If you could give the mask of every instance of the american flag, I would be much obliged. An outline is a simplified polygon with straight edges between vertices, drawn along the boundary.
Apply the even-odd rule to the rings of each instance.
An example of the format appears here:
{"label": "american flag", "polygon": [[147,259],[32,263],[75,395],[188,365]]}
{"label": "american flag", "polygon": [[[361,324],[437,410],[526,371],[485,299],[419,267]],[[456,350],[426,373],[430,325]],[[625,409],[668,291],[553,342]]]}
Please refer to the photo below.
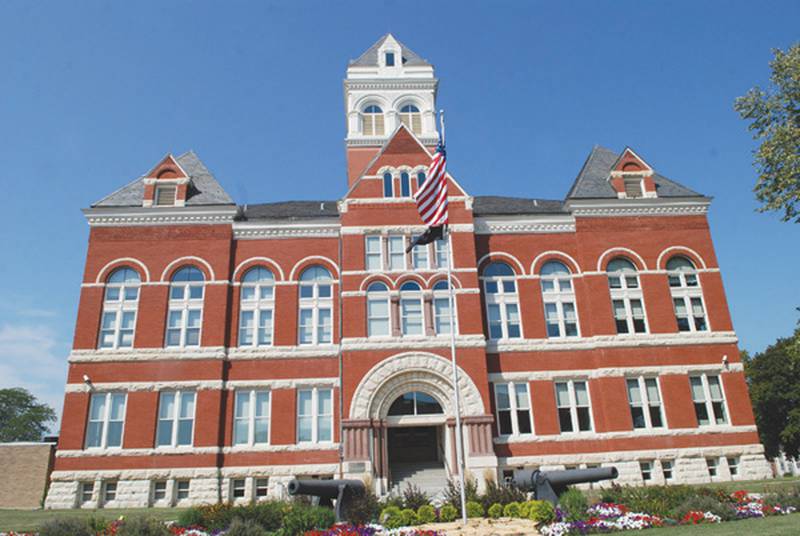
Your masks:
{"label": "american flag", "polygon": [[417,204],[418,211],[424,223],[429,227],[439,227],[448,223],[448,208],[445,148],[440,141],[432,160],[428,172],[428,176],[422,187],[417,191],[414,197]]}

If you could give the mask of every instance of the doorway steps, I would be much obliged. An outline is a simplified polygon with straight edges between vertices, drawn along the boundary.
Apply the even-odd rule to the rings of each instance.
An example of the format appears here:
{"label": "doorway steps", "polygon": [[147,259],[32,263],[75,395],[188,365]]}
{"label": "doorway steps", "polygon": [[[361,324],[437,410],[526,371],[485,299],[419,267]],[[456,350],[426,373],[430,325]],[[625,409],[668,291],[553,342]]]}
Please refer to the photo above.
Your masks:
{"label": "doorway steps", "polygon": [[430,499],[438,499],[442,497],[448,481],[448,474],[442,462],[420,462],[416,463],[397,463],[391,465],[392,484],[390,495],[402,496],[403,491],[411,484],[417,487],[426,493]]}

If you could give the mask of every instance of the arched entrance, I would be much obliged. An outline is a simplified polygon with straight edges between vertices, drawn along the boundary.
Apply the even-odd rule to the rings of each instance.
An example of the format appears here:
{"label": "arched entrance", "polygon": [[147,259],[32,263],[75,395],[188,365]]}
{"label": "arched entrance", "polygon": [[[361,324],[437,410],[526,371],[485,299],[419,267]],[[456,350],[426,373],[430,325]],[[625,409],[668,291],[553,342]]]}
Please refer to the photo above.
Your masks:
{"label": "arched entrance", "polygon": [[[454,402],[450,362],[441,356],[427,353],[407,353],[388,358],[375,365],[361,380],[351,399],[349,418],[344,424],[345,461],[365,460],[369,462],[369,473],[372,477],[378,493],[386,493],[409,482],[424,488],[432,494],[446,485],[447,478],[456,471],[455,457]],[[486,420],[484,405],[479,391],[469,375],[460,369],[459,376],[462,417]],[[472,431],[465,430],[466,445],[475,444]],[[487,444],[482,438],[481,445]]]}

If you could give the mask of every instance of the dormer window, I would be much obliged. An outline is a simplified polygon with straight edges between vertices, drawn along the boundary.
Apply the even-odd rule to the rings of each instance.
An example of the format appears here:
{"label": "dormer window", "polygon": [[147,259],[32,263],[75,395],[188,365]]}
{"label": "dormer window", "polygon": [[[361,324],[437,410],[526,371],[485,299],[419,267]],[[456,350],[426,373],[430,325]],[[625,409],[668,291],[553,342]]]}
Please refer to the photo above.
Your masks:
{"label": "dormer window", "polygon": [[177,190],[177,186],[173,185],[157,185],[155,193],[155,206],[175,206]]}
{"label": "dormer window", "polygon": [[395,53],[393,52],[386,52],[385,55],[385,65],[388,67],[393,67],[395,64]]}
{"label": "dormer window", "polygon": [[623,178],[624,184],[624,190],[626,198],[639,198],[643,197],[643,177],[639,175],[634,176],[627,176]]}

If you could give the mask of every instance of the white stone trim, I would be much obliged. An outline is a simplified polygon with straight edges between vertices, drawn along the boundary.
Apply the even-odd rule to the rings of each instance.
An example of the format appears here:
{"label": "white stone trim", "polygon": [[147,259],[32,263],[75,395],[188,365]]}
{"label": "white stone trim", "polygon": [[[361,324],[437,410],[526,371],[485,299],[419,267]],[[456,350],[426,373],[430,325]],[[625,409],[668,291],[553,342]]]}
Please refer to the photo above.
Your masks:
{"label": "white stone trim", "polygon": [[84,393],[113,391],[136,392],[146,392],[166,390],[220,390],[224,388],[224,382],[221,380],[184,380],[178,381],[138,382],[122,381],[118,382],[82,383],[67,383],[65,387],[65,393]]}
{"label": "white stone trim", "polygon": [[553,380],[573,378],[590,379],[609,377],[623,377],[688,374],[703,372],[723,373],[728,372],[741,372],[745,369],[742,363],[732,363],[728,365],[702,363],[704,364],[653,366],[641,366],[609,367],[590,369],[573,369],[488,373],[489,382],[495,382]]}
{"label": "white stone trim", "polygon": [[530,275],[534,276],[538,279],[540,276],[535,272],[535,268],[540,259],[547,257],[551,257],[551,260],[556,260],[560,262],[564,259],[558,259],[558,255],[568,260],[574,265],[568,267],[571,272],[570,277],[579,277],[582,273],[580,265],[572,256],[562,251],[556,250],[548,250],[537,255],[533,260],[530,266]]}
{"label": "white stone trim", "polygon": [[522,263],[514,256],[506,252],[500,251],[493,251],[484,255],[477,261],[476,265],[479,269],[484,261],[493,257],[504,258],[513,262],[517,266],[518,270],[517,276],[524,275],[526,272]]}
{"label": "white stone trim", "polygon": [[602,273],[603,273],[603,262],[606,257],[617,254],[616,256],[632,256],[641,263],[641,268],[636,266],[637,273],[647,269],[648,271],[647,264],[639,254],[631,249],[620,246],[616,246],[606,249],[598,258],[596,271]]}
{"label": "white stone trim", "polygon": [[706,426],[695,428],[676,428],[642,429],[630,431],[608,432],[579,432],[556,434],[541,435],[527,434],[529,435],[495,437],[493,440],[494,444],[566,442],[574,442],[598,440],[630,439],[649,437],[700,436],[727,433],[738,433],[757,432],[757,427],[753,425],[729,426]]}
{"label": "white stone trim", "polygon": [[282,379],[273,379],[263,380],[259,379],[229,380],[225,382],[224,387],[226,390],[266,388],[274,390],[279,389],[292,389],[302,387],[339,387],[339,381],[337,377],[324,377],[320,378],[304,378]]}
{"label": "white stone trim", "polygon": [[67,359],[69,363],[91,362],[111,362],[134,361],[169,360],[214,359],[224,359],[226,355],[226,349],[222,347],[199,347],[180,350],[160,347],[156,348],[141,348],[73,350]]}
{"label": "white stone trim", "polygon": [[198,262],[205,266],[208,271],[209,275],[207,283],[212,282],[219,283],[216,279],[215,273],[210,263],[204,259],[196,256],[184,256],[174,260],[167,265],[163,271],[160,280],[162,282],[169,283],[167,277],[173,267],[180,263],[184,262],[187,264],[191,264],[195,262]]}
{"label": "white stone trim", "polygon": [[277,272],[280,278],[275,281],[277,282],[285,280],[285,275],[280,265],[275,261],[267,257],[259,256],[251,257],[244,260],[239,263],[234,270],[231,280],[235,282],[234,284],[238,283],[237,275],[239,275],[239,271],[247,264],[252,263],[252,267],[264,264],[268,266],[272,272]]}
{"label": "white stone trim", "polygon": [[493,353],[504,352],[527,352],[561,350],[581,350],[605,348],[699,345],[706,344],[738,344],[738,338],[734,331],[717,331],[715,332],[706,332],[654,334],[638,334],[604,335],[589,337],[582,337],[539,339],[521,339],[493,340],[487,341],[487,352]]}
{"label": "white stone trim", "polygon": [[150,272],[146,265],[140,260],[130,257],[122,257],[113,260],[104,265],[99,271],[95,283],[100,286],[105,286],[105,280],[107,276],[106,272],[112,265],[115,269],[123,266],[128,263],[134,264],[140,267],[144,273],[145,277],[143,281],[139,284],[150,282],[151,277]]}
{"label": "white stone trim", "polygon": [[[392,350],[415,349],[450,348],[450,338],[448,334],[444,335],[412,337],[408,336],[388,337],[351,337],[342,339],[342,348],[346,351],[373,350]],[[484,348],[486,344],[485,336],[476,334],[470,335],[466,334],[456,336],[456,348]]]}
{"label": "white stone trim", "polygon": [[[675,252],[677,254],[682,251],[691,253],[695,258],[699,260],[701,264],[699,268],[704,270],[708,268],[705,261],[701,255],[694,250],[686,246],[676,245],[677,246],[672,246],[665,249],[660,253],[657,259],[655,268],[666,273],[666,267],[662,267],[662,258],[671,252]],[[694,258],[689,259],[694,261]]]}
{"label": "white stone trim", "polygon": [[[385,204],[389,205],[396,204],[408,204],[417,205],[413,197],[387,197],[365,198],[351,198],[353,197],[342,200],[345,205],[364,205]],[[462,202],[466,203],[470,197],[466,196],[448,196],[448,203]],[[401,167],[396,170],[401,170],[408,171],[411,177],[411,168]],[[382,181],[382,174],[377,177],[371,176],[362,178],[366,178],[373,179],[378,178]],[[417,166],[417,168],[426,169],[426,166]],[[399,177],[399,174],[392,173],[394,177]],[[469,225],[467,224],[453,224],[456,225]],[[393,166],[391,169],[395,169]]]}
{"label": "white stone trim", "polygon": [[118,227],[143,226],[232,224],[237,211],[236,207],[225,208],[213,207],[215,208],[183,206],[185,207],[149,207],[100,207],[82,210],[90,227]]}
{"label": "white stone trim", "polygon": [[576,232],[574,216],[568,214],[558,215],[524,216],[488,216],[475,218],[475,234],[480,235],[505,234],[530,234],[553,233],[572,233]]}
{"label": "white stone trim", "polygon": [[681,200],[667,200],[663,198],[653,199],[641,198],[636,200],[629,199],[619,200],[568,200],[565,207],[576,217],[609,217],[632,216],[672,216],[703,215],[707,213],[711,201],[707,198],[691,200],[687,199]]}
{"label": "white stone trim", "polygon": [[275,220],[261,221],[256,220],[244,222],[235,222],[233,226],[234,238],[238,240],[259,239],[313,238],[335,238],[339,236],[340,223],[329,223],[329,220],[323,221],[306,222],[301,224],[297,223],[286,224]]}
{"label": "white stone trim", "polygon": [[189,455],[218,454],[222,450],[218,447],[169,447],[147,448],[127,448],[103,449],[67,450],[58,449],[55,457],[62,458],[107,457],[130,456],[152,456],[175,455]]}
{"label": "white stone trim", "polygon": [[[379,233],[383,234],[396,233],[422,233],[428,228],[424,225],[371,225],[369,226],[345,226],[341,228],[341,235],[360,235],[370,233],[376,234]],[[471,224],[452,224],[448,226],[449,233],[458,233],[473,232],[475,227]]]}
{"label": "white stone trim", "polygon": [[338,282],[337,278],[339,277],[339,268],[338,264],[328,257],[317,255],[311,255],[301,259],[296,262],[291,271],[289,277],[289,281],[297,281],[298,274],[296,272],[298,268],[308,261],[316,260],[321,261],[330,265],[322,265],[327,269],[333,269],[333,277],[334,281],[331,281],[332,285]]}
{"label": "white stone trim", "polygon": [[286,359],[309,358],[323,358],[336,357],[338,354],[338,345],[299,345],[295,346],[263,346],[241,347],[233,347],[228,350],[228,358],[232,360],[261,359]]}
{"label": "white stone trim", "polygon": [[[225,454],[229,454],[255,452],[322,452],[338,451],[340,444],[328,442],[322,443],[316,443],[302,442],[304,443],[278,445],[266,444],[225,446],[220,450]],[[232,469],[229,467],[224,467],[223,472],[227,469]]]}

